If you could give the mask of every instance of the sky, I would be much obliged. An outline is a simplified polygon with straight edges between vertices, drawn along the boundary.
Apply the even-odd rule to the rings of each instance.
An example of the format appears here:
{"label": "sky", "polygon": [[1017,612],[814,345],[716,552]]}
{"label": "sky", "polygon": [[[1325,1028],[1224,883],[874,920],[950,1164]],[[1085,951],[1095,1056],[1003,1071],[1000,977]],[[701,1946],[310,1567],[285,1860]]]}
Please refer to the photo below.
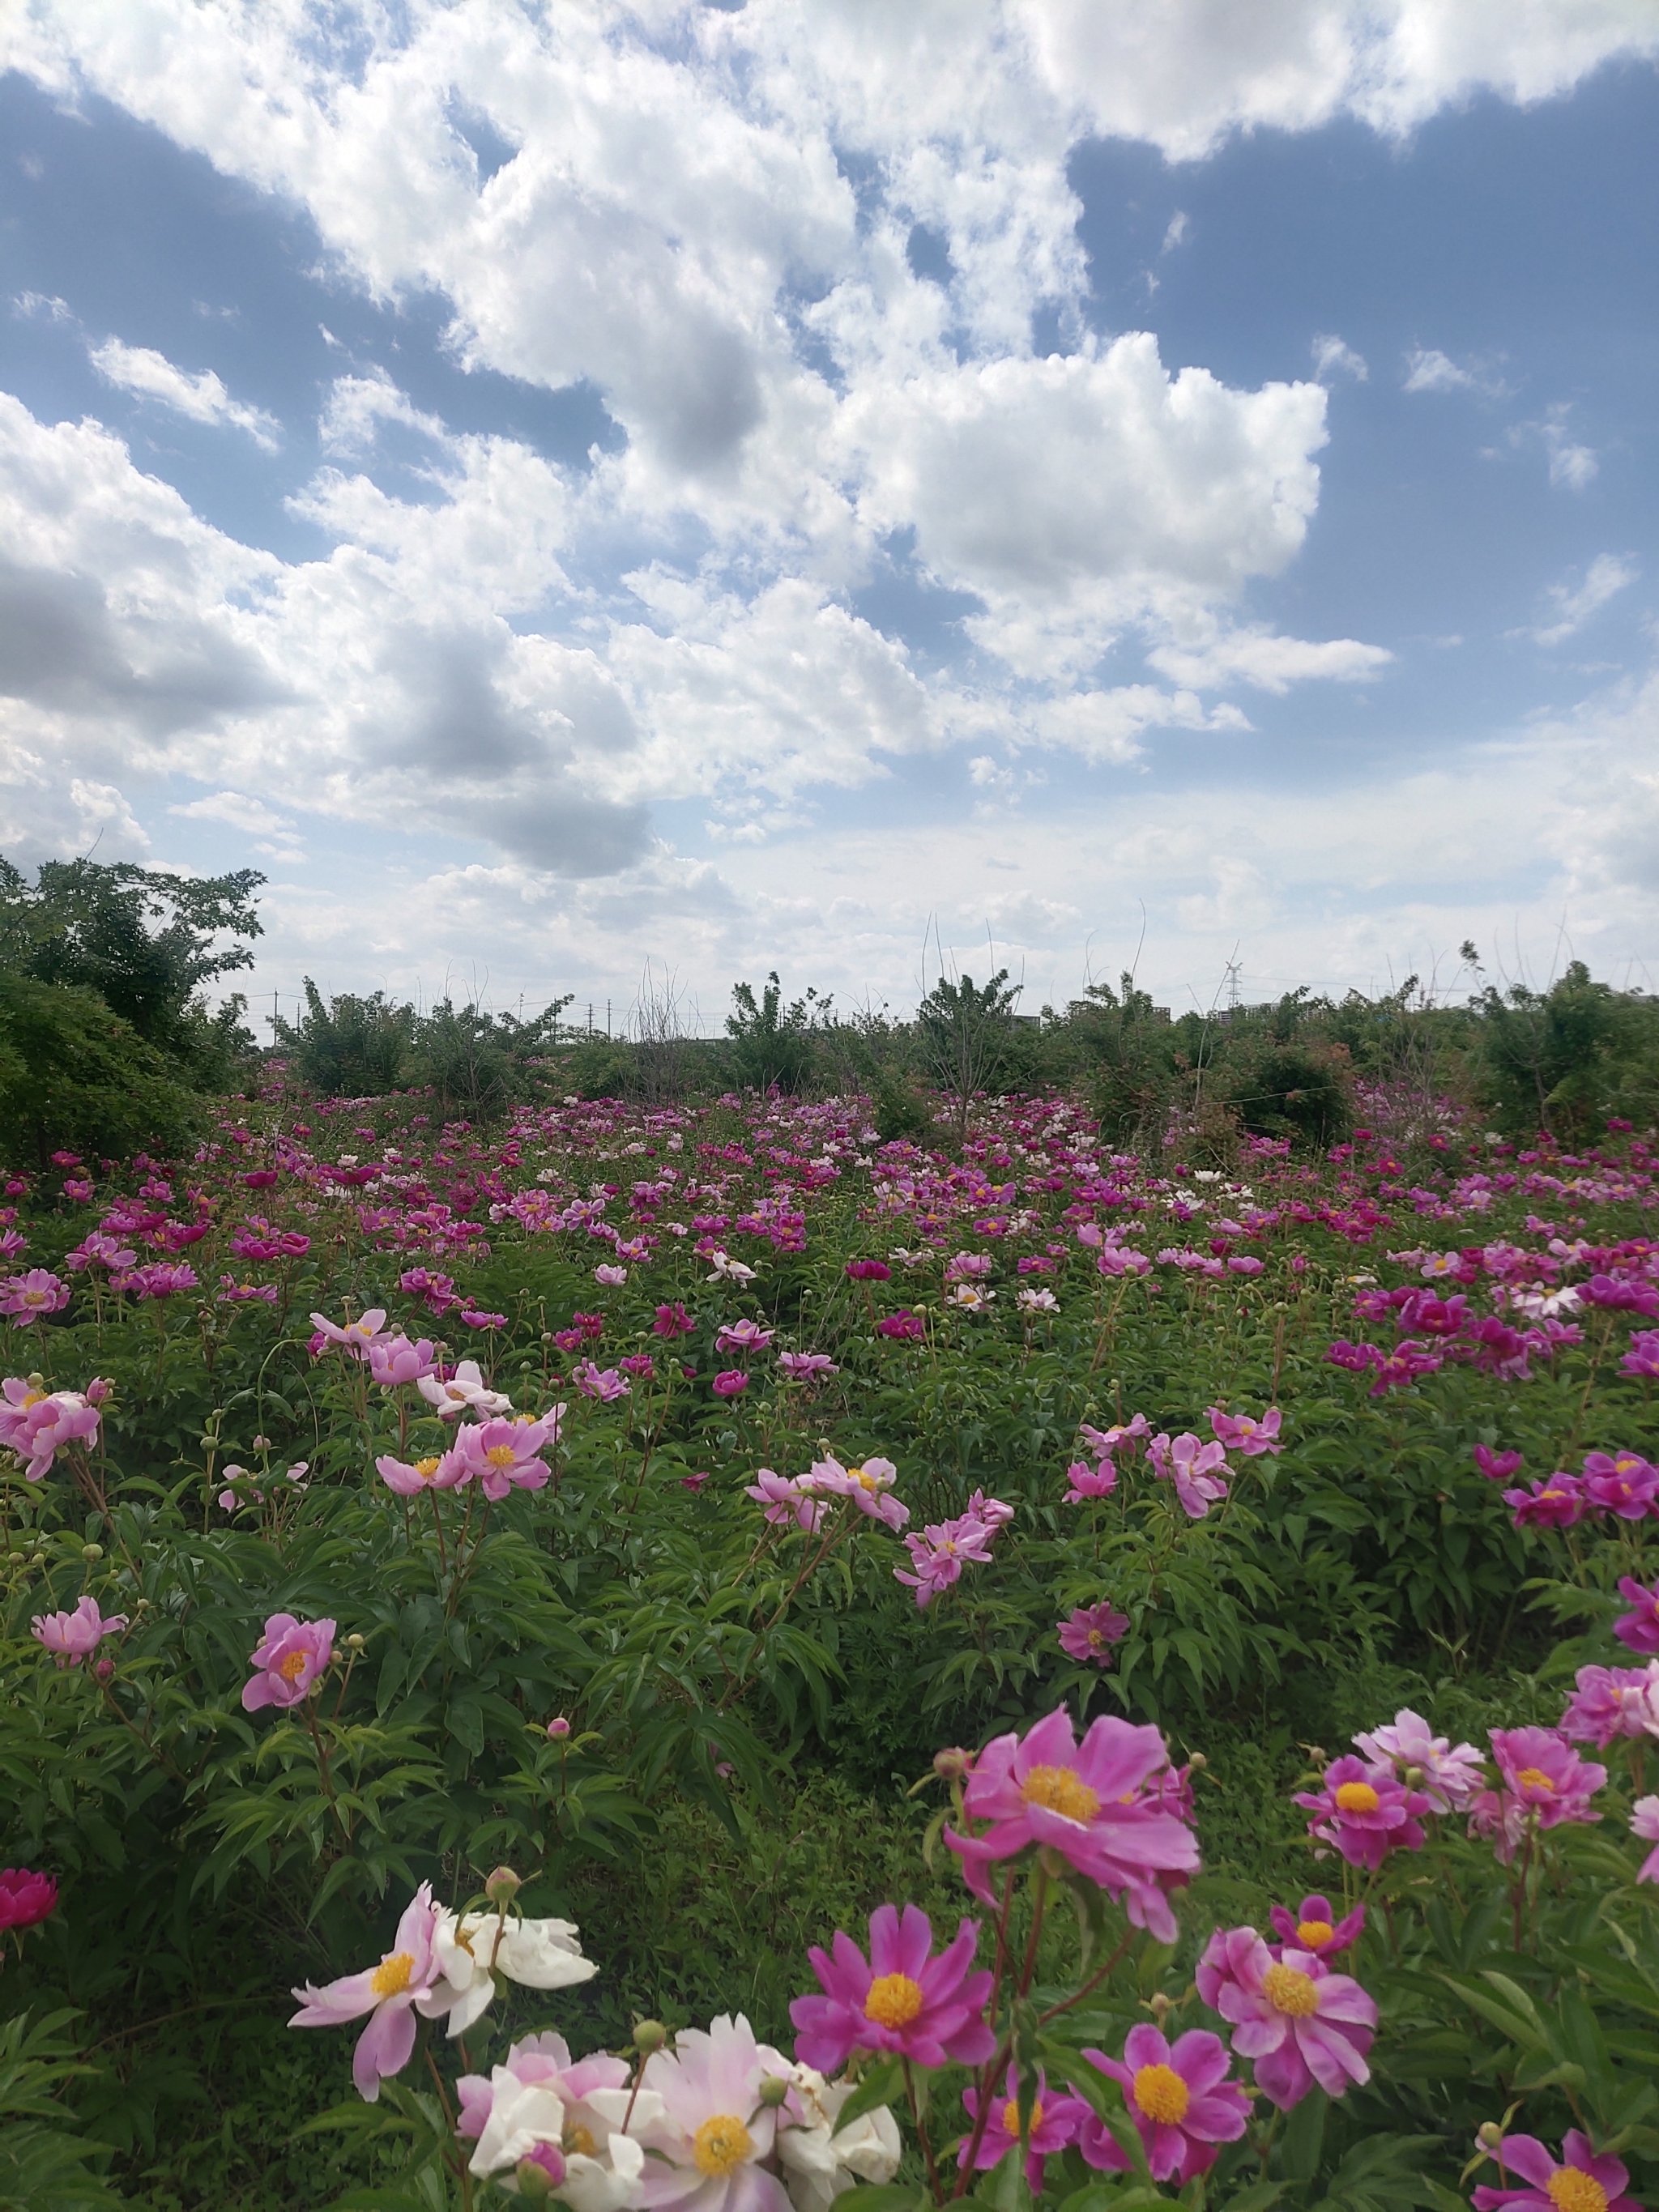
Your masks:
{"label": "sky", "polygon": [[939,971],[1007,968],[1034,1011],[1128,969],[1176,1009],[1288,989],[1469,988],[1466,939],[1490,979],[1545,981],[1574,957],[1617,983],[1659,988],[1659,11],[1650,0],[15,0],[0,24],[0,849],[23,864],[82,853],[197,872],[264,872],[256,1012],[319,986],[533,1009],[567,992],[624,1023],[644,988],[677,994],[687,1023],[714,1027],[739,976],[904,1010]]}

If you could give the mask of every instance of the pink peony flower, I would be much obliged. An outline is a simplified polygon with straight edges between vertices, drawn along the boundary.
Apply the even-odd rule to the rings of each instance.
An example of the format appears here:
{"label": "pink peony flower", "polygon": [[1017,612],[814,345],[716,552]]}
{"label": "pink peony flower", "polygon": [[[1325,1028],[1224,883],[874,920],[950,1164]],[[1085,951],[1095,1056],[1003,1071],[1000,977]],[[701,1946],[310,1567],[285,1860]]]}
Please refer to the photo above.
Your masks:
{"label": "pink peony flower", "polygon": [[1367,2057],[1378,2017],[1376,2002],[1354,1980],[1329,1972],[1319,1957],[1286,1947],[1278,1960],[1253,1928],[1214,1932],[1195,1970],[1200,1996],[1230,2024],[1233,2050],[1253,2062],[1257,2087],[1280,2110],[1289,2110],[1316,2086],[1334,2098],[1369,2080]]}
{"label": "pink peony flower", "polygon": [[[1024,2149],[1024,2176],[1033,2194],[1042,2190],[1045,2159],[1073,2143],[1091,2116],[1085,2102],[1075,2097],[1049,2094],[1045,2073],[1040,2071],[1026,2129],[1021,2131],[1018,2095],[1018,2069],[1011,2063],[1006,2080],[1004,2099],[994,2103],[972,2164],[977,2171],[996,2166],[1012,2149]],[[972,2122],[977,2123],[980,2107],[977,2090],[970,2088],[963,2092],[963,2101]],[[970,2130],[958,2154],[959,2164],[966,2165],[974,2131]]]}
{"label": "pink peony flower", "polygon": [[1637,1877],[1638,1881],[1659,1882],[1659,1796],[1650,1796],[1637,1801],[1629,1819],[1632,1832],[1639,1840],[1656,1845],[1639,1868]]}
{"label": "pink peony flower", "polygon": [[1618,1583],[1619,1593],[1633,1609],[1613,1621],[1613,1634],[1630,1649],[1644,1656],[1659,1654],[1659,1583],[1649,1588],[1626,1576]]}
{"label": "pink peony flower", "polygon": [[471,1479],[471,1469],[458,1449],[441,1455],[427,1455],[413,1462],[404,1462],[390,1455],[378,1455],[375,1463],[377,1473],[394,1493],[405,1497],[421,1494],[427,1491],[461,1486]]}
{"label": "pink peony flower", "polygon": [[128,1625],[126,1615],[102,1616],[96,1601],[89,1595],[82,1595],[73,1612],[63,1611],[31,1619],[31,1632],[44,1649],[52,1653],[59,1668],[77,1667],[108,1636],[124,1632]]}
{"label": "pink peony flower", "polygon": [[47,1917],[57,1905],[58,1885],[54,1876],[24,1869],[0,1869],[0,1934],[37,1924]]}
{"label": "pink peony flower", "polygon": [[785,1351],[779,1355],[778,1364],[784,1376],[791,1380],[804,1381],[838,1373],[840,1370],[826,1353]]}
{"label": "pink peony flower", "polygon": [[[1220,2144],[1240,2139],[1248,2124],[1252,2101],[1242,2085],[1228,2081],[1231,2057],[1219,2037],[1206,2030],[1189,2030],[1171,2046],[1156,2027],[1143,2022],[1129,2028],[1121,2060],[1112,2059],[1097,2049],[1085,2048],[1082,2056],[1122,2087],[1127,2109],[1140,2136],[1154,2180],[1186,2183],[1214,2165]],[[1103,2171],[1127,2172],[1131,2162],[1103,2122],[1091,2118],[1084,2125],[1080,2147],[1088,2163]]]}
{"label": "pink peony flower", "polygon": [[890,1493],[897,1474],[893,1462],[874,1455],[858,1466],[846,1468],[834,1459],[814,1462],[807,1474],[799,1479],[802,1490],[812,1495],[832,1495],[848,1498],[862,1514],[896,1530],[910,1519],[910,1508]]}
{"label": "pink peony flower", "polygon": [[653,1334],[667,1338],[691,1333],[696,1325],[683,1304],[675,1301],[657,1305],[653,1323]]}
{"label": "pink peony flower", "polygon": [[883,1905],[872,1917],[868,1960],[848,1935],[837,1931],[830,1953],[814,1947],[808,1954],[823,1994],[802,1996],[792,2001],[789,2013],[798,2032],[797,2059],[827,2074],[841,2069],[854,2051],[894,2053],[927,2068],[981,2064],[994,2051],[994,2036],[983,2014],[993,1982],[988,1970],[971,1971],[979,1934],[977,1924],[963,1919],[955,1939],[938,1957],[932,1956],[933,1930],[927,1915],[913,1905]]}
{"label": "pink peony flower", "polygon": [[1150,1443],[1150,1425],[1145,1414],[1136,1413],[1126,1423],[1115,1424],[1103,1431],[1085,1423],[1079,1425],[1079,1434],[1097,1457],[1112,1458],[1121,1452],[1131,1457]]}
{"label": "pink peony flower", "polygon": [[644,2168],[643,2149],[620,2133],[623,2119],[631,2117],[643,2125],[660,2115],[660,2101],[645,2093],[630,2100],[627,2063],[600,2053],[574,2063],[564,2038],[550,2032],[520,2039],[489,2076],[464,2075],[457,2081],[459,2136],[477,2144],[470,2170],[481,2178],[497,2176],[509,2187],[515,2171],[526,2161],[539,2167],[555,2187],[569,2180],[572,2203],[591,2209],[613,2202],[617,2185],[638,2179]]}
{"label": "pink peony flower", "polygon": [[[1505,2179],[1505,2186],[1478,2185],[1471,2193],[1475,2212],[1641,2212],[1637,2201],[1626,2194],[1629,2172],[1619,2158],[1593,2154],[1588,2139],[1576,2129],[1565,2136],[1562,2161],[1558,2162],[1538,2139],[1521,2135],[1504,2136],[1492,2155]],[[1507,2185],[1511,2172],[1522,2185]]]}
{"label": "pink peony flower", "polygon": [[253,1711],[274,1705],[285,1710],[301,1703],[310,1694],[331,1663],[336,1622],[330,1618],[307,1624],[283,1612],[268,1617],[261,1640],[251,1656],[250,1664],[257,1670],[242,1689],[241,1702],[245,1711]]}
{"label": "pink peony flower", "polygon": [[711,1388],[714,1394],[724,1398],[732,1399],[744,1394],[749,1387],[750,1376],[744,1371],[738,1369],[720,1371],[712,1378]]}
{"label": "pink peony flower", "polygon": [[62,1310],[69,1304],[70,1288],[58,1276],[48,1270],[38,1268],[0,1279],[0,1316],[9,1316],[15,1328],[31,1327],[41,1319]]}
{"label": "pink peony flower", "polygon": [[1491,1731],[1491,1745],[1504,1793],[1535,1816],[1540,1826],[1547,1831],[1565,1822],[1592,1824],[1599,1818],[1589,1801],[1607,1783],[1606,1767],[1583,1760],[1559,1732],[1535,1727]]}
{"label": "pink peony flower", "polygon": [[783,1527],[793,1522],[807,1534],[816,1533],[828,1509],[802,1491],[799,1479],[785,1478],[769,1468],[757,1470],[757,1482],[745,1487],[744,1494],[763,1506],[765,1521]]}
{"label": "pink peony flower", "polygon": [[0,1387],[0,1447],[9,1450],[23,1462],[26,1480],[40,1481],[52,1468],[58,1452],[74,1441],[91,1444],[98,1436],[101,1419],[91,1400],[92,1385],[86,1395],[68,1391],[46,1393],[38,1376],[6,1378]]}
{"label": "pink peony flower", "polygon": [[1407,1709],[1397,1713],[1393,1723],[1356,1736],[1352,1741],[1363,1758],[1378,1765],[1416,1769],[1422,1778],[1414,1785],[1430,1798],[1431,1808],[1441,1813],[1466,1806],[1484,1780],[1484,1763],[1479,1749],[1467,1742],[1452,1748],[1448,1739],[1433,1735],[1426,1721]]}
{"label": "pink peony flower", "polygon": [[787,2079],[792,2069],[781,2052],[757,2044],[746,2018],[716,2017],[708,2033],[684,2029],[676,2038],[673,2051],[658,2051],[647,2059],[641,2076],[642,2089],[661,2098],[662,2117],[648,2127],[649,2144],[665,2161],[648,2166],[632,2202],[650,2208],[670,2205],[690,2212],[792,2212],[783,2184],[763,2166],[773,2151],[780,2123],[789,2124],[793,2094],[781,2108],[762,2102],[761,2086],[767,2076]]}
{"label": "pink peony flower", "polygon": [[1278,1905],[1271,1909],[1272,1927],[1285,1943],[1321,1959],[1328,1959],[1352,1946],[1363,1931],[1366,1912],[1362,1905],[1338,1920],[1329,1899],[1316,1893],[1304,1897],[1296,1914]]}
{"label": "pink peony flower", "polygon": [[1659,1470],[1637,1454],[1627,1452],[1588,1454],[1583,1463],[1583,1490],[1592,1506],[1632,1522],[1651,1516],[1659,1506]]}
{"label": "pink peony flower", "polygon": [[1312,1815],[1308,1823],[1310,1836],[1333,1845],[1346,1862],[1374,1872],[1390,1851],[1399,1848],[1422,1849],[1425,1838],[1418,1816],[1433,1808],[1426,1794],[1398,1783],[1389,1766],[1370,1763],[1351,1754],[1340,1758],[1326,1767],[1321,1792],[1297,1794],[1293,1801]]}
{"label": "pink peony flower", "polygon": [[848,1279],[855,1281],[885,1281],[890,1279],[891,1269],[885,1262],[873,1259],[854,1260],[846,1263],[844,1272]]}
{"label": "pink peony flower", "polygon": [[1022,1738],[1012,1732],[995,1740],[982,1752],[965,1787],[966,1819],[989,1823],[983,1835],[945,1831],[946,1843],[962,1858],[967,1883],[988,1905],[995,1903],[988,1873],[992,1865],[1033,1845],[1048,1845],[1115,1899],[1125,1899],[1129,1919],[1163,1941],[1174,1941],[1176,1925],[1162,1883],[1188,1878],[1198,1868],[1197,1842],[1180,1818],[1136,1802],[1139,1790],[1170,1764],[1167,1747],[1158,1729],[1103,1716],[1093,1722],[1079,1746],[1069,1715],[1062,1706],[1037,1723]]}
{"label": "pink peony flower", "polygon": [[1226,1497],[1229,1488],[1224,1474],[1228,1471],[1223,1446],[1217,1442],[1203,1444],[1194,1434],[1186,1432],[1172,1439],[1165,1433],[1153,1438],[1149,1447],[1149,1458],[1158,1479],[1173,1480],[1181,1508],[1194,1520],[1206,1517],[1212,1504]]}
{"label": "pink peony flower", "polygon": [[495,1502],[505,1498],[512,1488],[538,1490],[550,1480],[550,1470],[540,1453],[556,1443],[564,1406],[560,1403],[538,1419],[521,1414],[510,1419],[496,1416],[475,1425],[465,1425],[458,1431],[453,1454],[477,1480],[485,1498]]}
{"label": "pink peony flower", "polygon": [[876,1322],[876,1334],[897,1340],[920,1340],[926,1335],[926,1324],[922,1316],[908,1309],[902,1309]]}
{"label": "pink peony flower", "polygon": [[1659,1733],[1659,1661],[1644,1668],[1609,1668],[1591,1665],[1577,1669],[1576,1688],[1565,1708],[1559,1725],[1560,1733],[1570,1740],[1590,1742],[1603,1749],[1619,1738]]}
{"label": "pink peony flower", "polygon": [[1082,1461],[1073,1462],[1067,1471],[1069,1485],[1062,1502],[1074,1504],[1111,1495],[1117,1486],[1119,1478],[1115,1469],[1109,1461],[1103,1460],[1093,1467]]}
{"label": "pink peony flower", "polygon": [[403,1334],[377,1337],[367,1345],[367,1358],[372,1380],[382,1388],[390,1389],[420,1381],[435,1372],[435,1357],[434,1343],[424,1339],[411,1341]]}
{"label": "pink peony flower", "polygon": [[1247,1457],[1279,1454],[1282,1449],[1279,1435],[1282,1417],[1279,1408],[1269,1407],[1258,1419],[1247,1415],[1233,1416],[1213,1406],[1206,1412],[1215,1438],[1224,1450],[1236,1450]]}
{"label": "pink peony flower", "polygon": [[454,1998],[438,1963],[435,1943],[441,1909],[433,1902],[429,1883],[422,1883],[399,1920],[392,1947],[375,1967],[318,1986],[308,1984],[292,1991],[301,2006],[288,2024],[295,2027],[334,2027],[371,2014],[353,2052],[353,2077],[359,2094],[367,2102],[376,2102],[381,2081],[398,2073],[414,2052],[417,2012],[429,2019],[449,2010]]}
{"label": "pink peony flower", "polygon": [[918,1609],[925,1611],[933,1597],[958,1581],[964,1563],[981,1564],[988,1559],[995,1529],[984,1521],[964,1515],[949,1522],[927,1525],[920,1534],[910,1533],[904,1540],[915,1573],[896,1567],[894,1577],[915,1591]]}
{"label": "pink peony flower", "polygon": [[1091,1662],[1102,1669],[1111,1664],[1111,1648],[1125,1636],[1130,1625],[1127,1616],[1117,1611],[1109,1602],[1103,1601],[1091,1607],[1076,1608],[1058,1627],[1059,1642],[1066,1654],[1080,1662]]}
{"label": "pink peony flower", "polygon": [[621,1287],[628,1281],[628,1270],[626,1267],[608,1263],[603,1263],[595,1267],[593,1272],[596,1281],[603,1287]]}
{"label": "pink peony flower", "polygon": [[386,1319],[386,1309],[370,1309],[356,1320],[337,1324],[315,1311],[309,1316],[316,1331],[325,1343],[337,1346],[351,1357],[361,1361],[367,1361],[369,1346],[380,1337]]}
{"label": "pink peony flower", "polygon": [[630,1383],[615,1369],[601,1370],[592,1358],[579,1363],[572,1372],[577,1389],[586,1396],[605,1404],[615,1403],[632,1394]]}
{"label": "pink peony flower", "polygon": [[733,1322],[721,1325],[716,1334],[714,1347],[717,1353],[745,1353],[764,1350],[772,1343],[775,1332],[750,1319],[744,1318]]}

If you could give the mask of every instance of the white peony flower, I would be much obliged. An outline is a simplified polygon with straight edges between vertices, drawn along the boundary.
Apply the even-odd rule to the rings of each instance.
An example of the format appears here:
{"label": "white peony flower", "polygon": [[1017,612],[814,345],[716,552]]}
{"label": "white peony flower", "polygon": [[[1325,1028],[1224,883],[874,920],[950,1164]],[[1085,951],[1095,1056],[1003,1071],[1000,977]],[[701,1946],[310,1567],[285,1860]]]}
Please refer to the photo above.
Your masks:
{"label": "white peony flower", "polygon": [[859,2183],[885,2184],[896,2173],[902,2154],[901,2137],[891,2112],[883,2106],[864,2115],[842,2131],[836,2131],[835,2119],[852,2092],[847,2082],[827,2083],[814,2069],[797,2065],[791,2075],[807,2125],[781,2129],[776,2139],[776,2150],[794,2212],[824,2212],[838,2195]]}

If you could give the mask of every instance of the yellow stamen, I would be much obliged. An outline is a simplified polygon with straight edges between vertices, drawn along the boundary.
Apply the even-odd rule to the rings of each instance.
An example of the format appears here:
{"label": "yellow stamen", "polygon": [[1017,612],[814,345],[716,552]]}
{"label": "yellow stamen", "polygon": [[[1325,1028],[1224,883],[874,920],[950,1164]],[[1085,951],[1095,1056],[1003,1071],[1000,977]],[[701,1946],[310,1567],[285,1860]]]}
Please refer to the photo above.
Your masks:
{"label": "yellow stamen", "polygon": [[562,2133],[562,2148],[568,2154],[595,2157],[599,2156],[599,2146],[591,2131],[583,2124],[573,2122],[567,2124]]}
{"label": "yellow stamen", "polygon": [[1297,1929],[1297,1939],[1304,1949],[1316,1953],[1322,1950],[1333,1939],[1335,1930],[1329,1921],[1315,1919],[1299,1923]]}
{"label": "yellow stamen", "polygon": [[377,1999],[385,1999],[404,1992],[410,1987],[414,1963],[412,1955],[405,1951],[386,1955],[371,1976],[371,1987]]}
{"label": "yellow stamen", "polygon": [[433,1480],[441,1462],[438,1455],[428,1455],[413,1462],[413,1469],[422,1481],[429,1482]]}
{"label": "yellow stamen", "polygon": [[499,1444],[486,1449],[484,1455],[492,1465],[500,1468],[507,1468],[515,1464],[518,1455],[514,1447],[506,1444]]}
{"label": "yellow stamen", "polygon": [[693,2139],[693,2160],[699,2171],[709,2178],[723,2177],[752,2157],[754,2147],[750,2132],[741,2118],[730,2114],[712,2116],[699,2126]]}
{"label": "yellow stamen", "polygon": [[915,1980],[901,1972],[876,1977],[872,1982],[864,2005],[865,2017],[886,2028],[897,2028],[908,2025],[917,2017],[924,2006],[923,1990]]}
{"label": "yellow stamen", "polygon": [[302,1649],[289,1653],[279,1662],[275,1670],[287,1681],[291,1683],[296,1681],[305,1671],[309,1655]]}
{"label": "yellow stamen", "polygon": [[1030,1770],[1021,1785],[1021,1794],[1026,1802],[1081,1824],[1093,1819],[1100,1809],[1102,1799],[1072,1769],[1041,1765]]}
{"label": "yellow stamen", "polygon": [[1546,2185],[1547,2196],[1560,2212],[1606,2212],[1609,2199],[1604,2189],[1591,2175],[1578,2169],[1565,2166],[1556,2169]]}
{"label": "yellow stamen", "polygon": [[1268,1966],[1263,1976],[1263,1991],[1273,2010],[1288,2018],[1306,2018],[1318,2012],[1318,1990],[1311,1978],[1285,1964],[1277,1961]]}
{"label": "yellow stamen", "polygon": [[1170,2064],[1159,2063],[1143,2066],[1135,2072],[1132,2086],[1133,2098],[1141,2112],[1148,2118],[1164,2124],[1177,2124],[1186,2116],[1190,2102],[1190,2089],[1181,2075]]}
{"label": "yellow stamen", "polygon": [[1334,1793],[1335,1805],[1340,1811],[1349,1814],[1370,1814],[1377,1810],[1380,1802],[1378,1791],[1370,1784],[1361,1781],[1350,1781],[1339,1785]]}
{"label": "yellow stamen", "polygon": [[1518,1784],[1537,1788],[1551,1795],[1554,1795],[1554,1785],[1548,1776],[1535,1766],[1517,1771],[1516,1780]]}
{"label": "yellow stamen", "polygon": [[1020,2125],[1018,2099],[1006,2101],[1002,2115],[1002,2126],[1007,2135],[1019,2140],[1025,2140],[1035,2135],[1042,2124],[1043,2108],[1040,2101],[1034,2101],[1030,2108],[1028,2130],[1023,2133]]}

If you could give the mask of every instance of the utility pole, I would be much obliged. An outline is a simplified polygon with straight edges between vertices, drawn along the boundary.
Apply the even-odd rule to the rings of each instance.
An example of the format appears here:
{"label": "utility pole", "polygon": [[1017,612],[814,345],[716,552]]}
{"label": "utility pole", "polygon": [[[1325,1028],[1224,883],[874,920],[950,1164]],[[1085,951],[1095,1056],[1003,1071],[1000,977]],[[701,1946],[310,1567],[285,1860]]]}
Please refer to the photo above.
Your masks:
{"label": "utility pole", "polygon": [[1226,963],[1227,988],[1227,1004],[1230,1013],[1237,1012],[1240,1005],[1239,977],[1241,971],[1241,963],[1235,959]]}

